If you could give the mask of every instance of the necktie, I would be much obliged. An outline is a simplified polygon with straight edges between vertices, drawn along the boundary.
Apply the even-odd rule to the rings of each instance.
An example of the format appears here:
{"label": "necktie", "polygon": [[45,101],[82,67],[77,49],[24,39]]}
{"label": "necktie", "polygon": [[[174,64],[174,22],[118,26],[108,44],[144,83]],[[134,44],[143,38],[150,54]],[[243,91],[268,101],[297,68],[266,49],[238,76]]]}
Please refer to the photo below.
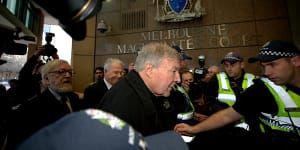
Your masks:
{"label": "necktie", "polygon": [[73,112],[69,98],[66,96],[62,96],[61,100],[64,106],[71,112]]}

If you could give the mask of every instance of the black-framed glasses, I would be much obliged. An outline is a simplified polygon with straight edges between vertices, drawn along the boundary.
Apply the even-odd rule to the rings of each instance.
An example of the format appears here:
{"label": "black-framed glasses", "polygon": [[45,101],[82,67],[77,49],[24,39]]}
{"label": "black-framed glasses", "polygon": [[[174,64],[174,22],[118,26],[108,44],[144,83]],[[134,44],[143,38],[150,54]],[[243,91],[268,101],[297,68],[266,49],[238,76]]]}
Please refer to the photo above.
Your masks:
{"label": "black-framed glasses", "polygon": [[76,73],[72,70],[68,70],[63,69],[59,70],[48,72],[51,73],[55,73],[61,75],[65,75],[66,73],[70,73],[68,74],[72,75]]}

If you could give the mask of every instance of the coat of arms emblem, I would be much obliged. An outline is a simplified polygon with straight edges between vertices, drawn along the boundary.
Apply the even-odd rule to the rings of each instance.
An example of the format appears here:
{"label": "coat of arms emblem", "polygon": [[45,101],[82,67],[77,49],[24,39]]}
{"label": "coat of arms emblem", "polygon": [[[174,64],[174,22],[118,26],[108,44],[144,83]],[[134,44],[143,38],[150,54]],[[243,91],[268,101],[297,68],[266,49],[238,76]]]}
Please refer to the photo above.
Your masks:
{"label": "coat of arms emblem", "polygon": [[178,14],[179,14],[183,11],[187,4],[188,0],[168,0],[168,5],[171,9],[173,11]]}
{"label": "coat of arms emblem", "polygon": [[[164,0],[164,2],[163,6],[161,7],[162,4],[159,3],[159,0],[156,0],[156,15],[155,19],[160,22],[176,22],[189,20],[200,17],[205,14],[205,9],[201,7],[201,1],[199,0]],[[155,4],[155,0],[153,1]]]}

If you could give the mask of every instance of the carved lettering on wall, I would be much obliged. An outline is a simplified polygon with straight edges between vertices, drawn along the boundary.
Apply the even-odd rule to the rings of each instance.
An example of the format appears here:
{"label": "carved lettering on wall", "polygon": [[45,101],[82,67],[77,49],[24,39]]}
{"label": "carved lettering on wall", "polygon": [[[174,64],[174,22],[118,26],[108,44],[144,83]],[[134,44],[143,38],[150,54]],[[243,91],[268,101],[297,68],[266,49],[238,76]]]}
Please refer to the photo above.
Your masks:
{"label": "carved lettering on wall", "polygon": [[173,29],[156,31],[142,32],[139,34],[141,39],[138,43],[131,42],[133,43],[124,43],[116,45],[118,54],[131,53],[136,53],[142,48],[144,44],[156,41],[169,43],[167,44],[171,45],[178,45],[184,49],[193,50],[201,49],[206,48],[231,47],[240,46],[247,46],[256,44],[260,37],[261,36],[251,33],[232,33],[235,27],[231,27],[231,30],[228,30],[229,26],[225,24],[218,24],[220,25],[204,26],[192,28]]}

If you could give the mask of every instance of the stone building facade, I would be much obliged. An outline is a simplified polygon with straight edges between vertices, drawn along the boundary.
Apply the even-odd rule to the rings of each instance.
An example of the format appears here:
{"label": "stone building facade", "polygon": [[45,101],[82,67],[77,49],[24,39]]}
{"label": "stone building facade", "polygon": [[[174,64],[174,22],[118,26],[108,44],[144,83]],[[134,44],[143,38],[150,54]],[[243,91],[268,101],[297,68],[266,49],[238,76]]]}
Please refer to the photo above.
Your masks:
{"label": "stone building facade", "polygon": [[[221,66],[220,61],[224,55],[230,51],[236,51],[241,53],[246,59],[257,54],[260,46],[267,41],[276,39],[289,40],[294,40],[290,18],[287,0],[188,0],[185,9],[180,10],[176,13],[170,11],[171,4],[167,4],[168,0],[113,0],[104,2],[101,11],[94,17],[87,21],[88,29],[87,37],[82,41],[73,41],[72,64],[77,73],[74,77],[74,87],[76,91],[82,91],[87,85],[93,81],[94,76],[93,72],[95,67],[102,66],[106,58],[111,57],[117,57],[124,61],[126,65],[135,60],[137,53],[145,43],[156,41],[169,43],[171,45],[176,44],[183,48],[194,59],[188,62],[190,68],[198,67],[198,62],[197,57],[200,55],[206,55],[206,66],[215,65]],[[255,74],[260,75],[260,69],[258,64],[250,64],[246,63],[246,70]],[[97,30],[97,25],[102,21],[105,23],[108,30],[102,33]]]}

